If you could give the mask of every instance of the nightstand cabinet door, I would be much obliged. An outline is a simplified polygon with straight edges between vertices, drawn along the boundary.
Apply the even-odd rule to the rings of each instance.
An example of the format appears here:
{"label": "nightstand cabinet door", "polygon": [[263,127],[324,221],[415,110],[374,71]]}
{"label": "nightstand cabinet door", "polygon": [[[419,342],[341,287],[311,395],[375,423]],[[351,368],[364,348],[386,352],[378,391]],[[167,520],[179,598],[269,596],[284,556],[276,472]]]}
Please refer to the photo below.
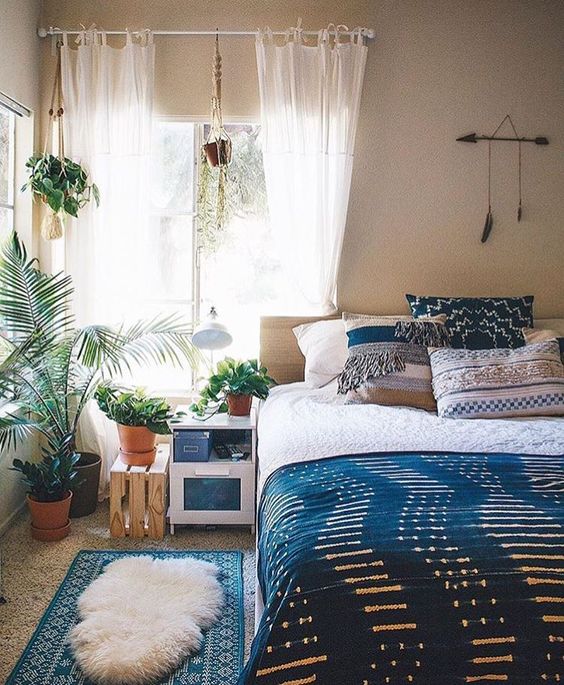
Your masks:
{"label": "nightstand cabinet door", "polygon": [[175,514],[175,523],[210,524],[254,524],[255,465],[251,462],[215,462],[172,463],[170,476],[175,485],[171,490],[171,509]]}

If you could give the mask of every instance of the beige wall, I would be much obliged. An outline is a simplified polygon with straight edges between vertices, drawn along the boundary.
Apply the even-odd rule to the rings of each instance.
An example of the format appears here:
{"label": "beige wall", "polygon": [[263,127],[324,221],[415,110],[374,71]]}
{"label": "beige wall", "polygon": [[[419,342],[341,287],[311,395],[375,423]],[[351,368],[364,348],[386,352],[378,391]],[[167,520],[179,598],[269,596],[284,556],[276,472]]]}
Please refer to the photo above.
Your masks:
{"label": "beige wall", "polygon": [[[339,287],[339,304],[342,308],[391,313],[405,310],[404,292],[468,295],[535,294],[537,316],[564,316],[564,160],[563,149],[564,121],[564,1],[555,0],[320,0],[307,2],[292,0],[168,0],[106,2],[87,0],[44,0],[44,24],[73,27],[94,22],[105,28],[200,28],[250,29],[266,25],[281,29],[294,24],[300,15],[306,28],[319,28],[331,22],[374,27],[378,39],[370,46],[356,149],[356,159]],[[159,113],[205,115],[208,109],[211,39],[158,37],[156,105]],[[521,134],[545,134],[552,143],[547,147],[523,146],[524,220],[517,224],[517,147],[498,143],[494,151],[493,204],[495,225],[488,244],[479,243],[486,210],[486,144],[471,145],[455,142],[457,136],[470,132],[491,132],[506,113],[510,111]],[[254,45],[252,38],[223,38],[224,77],[223,88],[225,117],[259,115]],[[47,43],[42,51],[46,65],[53,66]],[[42,81],[43,93],[49,89],[48,69]]]}
{"label": "beige wall", "polygon": [[[4,92],[34,111],[32,118],[16,118],[16,190],[23,184],[25,176],[24,163],[33,151],[39,99],[39,64],[40,42],[36,35],[36,29],[40,5],[36,0],[0,0],[0,91]],[[14,454],[1,454],[0,459],[0,535],[11,516],[23,501],[24,488],[21,484],[19,475],[8,470]],[[28,247],[36,253],[37,244],[32,231],[32,208],[30,195],[16,192],[15,203],[16,228]],[[18,450],[18,457],[27,458],[37,450],[36,440],[30,440]]]}

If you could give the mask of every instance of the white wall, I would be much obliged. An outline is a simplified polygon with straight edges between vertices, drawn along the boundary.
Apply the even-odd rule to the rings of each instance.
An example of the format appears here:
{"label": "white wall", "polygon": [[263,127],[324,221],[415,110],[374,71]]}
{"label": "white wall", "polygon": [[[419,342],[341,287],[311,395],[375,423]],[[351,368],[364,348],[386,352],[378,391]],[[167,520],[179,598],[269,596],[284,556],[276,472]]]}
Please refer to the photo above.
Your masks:
{"label": "white wall", "polygon": [[[34,114],[30,119],[16,118],[16,202],[15,215],[16,229],[30,250],[36,255],[38,246],[33,229],[33,214],[30,193],[23,195],[18,191],[25,179],[24,161],[32,154],[34,147],[34,139],[38,133],[38,110],[40,98],[39,87],[39,53],[40,42],[36,35],[36,29],[41,3],[36,0],[0,0],[0,90],[33,110]],[[6,454],[0,456],[0,534],[2,533],[10,518],[22,503],[24,490],[21,485],[19,475],[8,470],[14,454]],[[30,440],[18,450],[18,456],[25,458],[35,453],[37,446],[36,440]]]}

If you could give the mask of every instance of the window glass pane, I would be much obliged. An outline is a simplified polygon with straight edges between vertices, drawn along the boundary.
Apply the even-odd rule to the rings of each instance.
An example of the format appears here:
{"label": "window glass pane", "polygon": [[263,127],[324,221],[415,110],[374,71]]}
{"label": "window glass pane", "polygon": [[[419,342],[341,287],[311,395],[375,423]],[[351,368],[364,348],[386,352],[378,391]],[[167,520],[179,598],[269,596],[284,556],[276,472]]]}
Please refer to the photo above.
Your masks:
{"label": "window glass pane", "polygon": [[2,241],[10,234],[13,229],[13,222],[14,214],[13,209],[5,208],[0,206],[0,241]]}
{"label": "window glass pane", "polygon": [[189,216],[152,216],[147,244],[148,277],[145,283],[147,299],[151,301],[158,299],[184,301],[192,299],[193,260],[192,256],[193,226],[193,218]]}
{"label": "window glass pane", "polygon": [[188,122],[157,121],[155,125],[153,146],[154,162],[153,167],[154,173],[152,187],[152,201],[155,208],[174,211],[194,212],[193,176],[194,172],[194,136],[195,124]]}
{"label": "window glass pane", "polygon": [[[264,174],[260,142],[260,125],[225,125],[233,143],[233,158],[228,170],[226,196],[230,209],[225,226],[219,229],[199,208],[199,235],[202,246],[201,273],[201,318],[205,317],[211,305],[215,306],[221,319],[228,327],[233,336],[233,343],[224,353],[235,357],[256,357],[259,350],[259,320],[261,315],[281,312],[291,306],[288,297],[288,285],[279,260],[276,246],[268,220]],[[215,216],[216,197],[212,195],[209,203]],[[205,169],[199,180],[210,176]],[[214,359],[220,358],[224,352],[217,352]],[[214,190],[217,182],[214,178]]]}
{"label": "window glass pane", "polygon": [[13,193],[14,173],[13,166],[14,144],[14,114],[0,107],[0,202],[7,204],[13,204]]}

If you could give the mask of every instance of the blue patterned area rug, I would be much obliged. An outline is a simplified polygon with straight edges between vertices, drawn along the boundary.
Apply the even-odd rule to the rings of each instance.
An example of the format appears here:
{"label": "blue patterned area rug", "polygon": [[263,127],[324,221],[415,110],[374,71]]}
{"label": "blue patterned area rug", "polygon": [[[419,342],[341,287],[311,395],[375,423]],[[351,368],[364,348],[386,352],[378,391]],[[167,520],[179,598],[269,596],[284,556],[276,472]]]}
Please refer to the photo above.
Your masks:
{"label": "blue patterned area rug", "polygon": [[81,593],[102,571],[105,565],[126,555],[137,556],[141,554],[161,558],[172,558],[191,557],[216,564],[220,570],[219,579],[225,592],[225,604],[220,618],[206,634],[202,648],[198,654],[190,658],[170,676],[160,681],[158,685],[234,685],[242,668],[244,640],[242,554],[237,551],[135,551],[83,550],[77,554],[60,586],[6,684],[13,685],[94,685],[85,678],[75,663],[66,638],[77,619],[76,604]]}

